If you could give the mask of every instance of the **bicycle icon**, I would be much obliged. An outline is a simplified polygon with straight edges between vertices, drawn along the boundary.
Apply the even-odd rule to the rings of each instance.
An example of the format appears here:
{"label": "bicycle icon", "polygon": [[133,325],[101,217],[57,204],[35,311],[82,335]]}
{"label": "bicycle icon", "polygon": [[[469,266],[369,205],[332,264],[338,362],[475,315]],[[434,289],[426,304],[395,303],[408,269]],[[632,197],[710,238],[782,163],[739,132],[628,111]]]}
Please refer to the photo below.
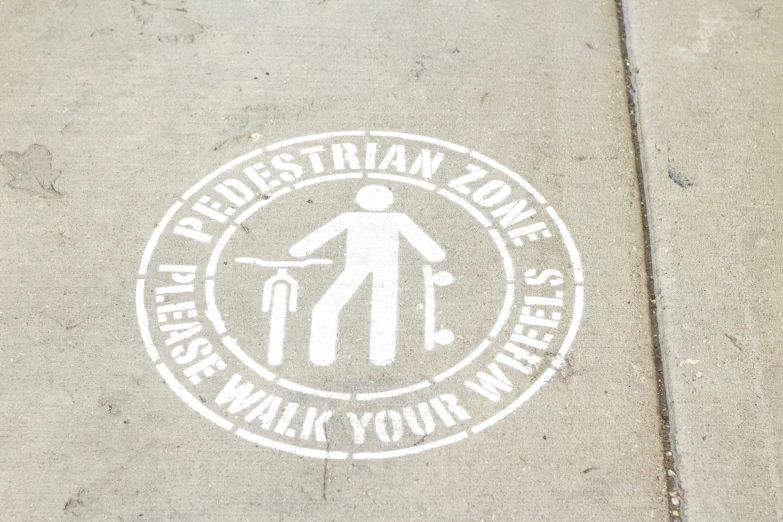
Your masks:
{"label": "bicycle icon", "polygon": [[268,365],[277,366],[282,364],[286,317],[288,313],[296,312],[297,306],[299,287],[298,281],[289,274],[288,270],[292,268],[303,268],[312,265],[328,265],[333,263],[331,259],[312,259],[301,261],[268,261],[256,258],[241,257],[235,259],[235,262],[253,264],[268,268],[278,268],[277,273],[264,283],[262,298],[262,312],[270,313],[270,332],[267,356]]}
{"label": "bicycle icon", "polygon": [[[299,293],[299,282],[289,274],[289,269],[302,268],[314,265],[329,265],[334,262],[329,259],[311,259],[300,261],[271,261],[248,257],[239,257],[234,260],[239,263],[251,264],[267,268],[277,268],[277,273],[264,282],[261,304],[262,312],[269,314],[270,330],[267,352],[267,363],[271,366],[278,366],[282,364],[284,347],[286,318],[288,314],[296,312]],[[424,295],[424,348],[429,351],[434,349],[436,345],[448,345],[456,338],[450,329],[436,329],[436,311],[435,288],[450,285],[453,281],[452,273],[444,271],[434,272],[431,265],[423,265]]]}

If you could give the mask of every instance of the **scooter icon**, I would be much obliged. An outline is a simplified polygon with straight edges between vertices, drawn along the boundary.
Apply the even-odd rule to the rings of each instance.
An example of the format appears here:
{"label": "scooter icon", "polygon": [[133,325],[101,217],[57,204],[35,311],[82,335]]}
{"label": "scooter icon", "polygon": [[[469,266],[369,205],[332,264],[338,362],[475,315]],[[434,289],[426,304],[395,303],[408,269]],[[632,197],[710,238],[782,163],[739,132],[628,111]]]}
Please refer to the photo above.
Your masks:
{"label": "scooter icon", "polygon": [[286,317],[288,313],[296,312],[299,288],[298,282],[287,271],[292,268],[302,268],[312,265],[327,265],[332,264],[332,260],[326,259],[312,259],[301,261],[269,261],[256,258],[241,257],[235,259],[235,262],[253,264],[268,268],[278,268],[277,273],[264,283],[262,298],[262,312],[270,314],[270,333],[267,354],[267,363],[273,367],[282,364]]}

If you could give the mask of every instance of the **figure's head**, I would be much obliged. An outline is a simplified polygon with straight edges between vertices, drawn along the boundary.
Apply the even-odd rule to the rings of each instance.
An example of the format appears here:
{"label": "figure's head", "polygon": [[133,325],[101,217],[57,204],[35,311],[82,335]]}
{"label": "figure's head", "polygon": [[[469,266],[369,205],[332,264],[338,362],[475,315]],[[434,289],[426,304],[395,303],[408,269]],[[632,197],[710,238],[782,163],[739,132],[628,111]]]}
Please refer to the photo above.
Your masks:
{"label": "figure's head", "polygon": [[390,189],[379,185],[368,185],[359,190],[356,196],[356,203],[362,208],[369,211],[382,211],[388,208],[392,203],[394,199],[393,195]]}

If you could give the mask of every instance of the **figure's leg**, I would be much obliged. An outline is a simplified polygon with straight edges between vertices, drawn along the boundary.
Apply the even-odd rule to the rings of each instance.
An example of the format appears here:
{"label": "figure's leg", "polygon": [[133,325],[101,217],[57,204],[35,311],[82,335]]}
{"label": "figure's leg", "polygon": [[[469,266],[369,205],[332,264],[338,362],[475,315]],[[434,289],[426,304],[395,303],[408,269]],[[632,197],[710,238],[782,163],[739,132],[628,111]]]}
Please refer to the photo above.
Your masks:
{"label": "figure's leg", "polygon": [[270,333],[268,346],[267,359],[268,363],[272,366],[277,366],[282,363],[283,355],[283,345],[285,334],[285,328],[288,300],[288,287],[285,282],[281,281],[274,285],[270,315]]}
{"label": "figure's leg", "polygon": [[324,366],[332,364],[336,356],[336,345],[340,311],[354,294],[368,274],[367,269],[346,268],[340,275],[313,308],[310,343],[310,361],[317,365]]}
{"label": "figure's leg", "polygon": [[370,339],[370,360],[374,365],[383,366],[392,363],[395,357],[396,346],[398,296],[398,266],[390,266],[373,272]]}

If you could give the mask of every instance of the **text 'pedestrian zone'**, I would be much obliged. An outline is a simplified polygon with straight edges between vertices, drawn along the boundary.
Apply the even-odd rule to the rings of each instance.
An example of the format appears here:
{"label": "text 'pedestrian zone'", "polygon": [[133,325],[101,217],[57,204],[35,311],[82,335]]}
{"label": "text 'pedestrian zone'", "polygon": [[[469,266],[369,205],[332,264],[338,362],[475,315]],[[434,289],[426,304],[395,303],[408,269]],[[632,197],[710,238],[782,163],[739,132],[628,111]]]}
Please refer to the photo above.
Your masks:
{"label": "text 'pedestrian zone'", "polygon": [[578,329],[583,303],[582,268],[576,246],[554,208],[521,176],[477,152],[441,140],[393,132],[359,131],[307,136],[277,143],[239,157],[199,181],[165,212],[143,253],[136,290],[138,320],[148,353],[171,389],[193,409],[216,424],[258,445],[312,457],[371,459],[412,454],[474,436],[517,409],[561,369]]}

